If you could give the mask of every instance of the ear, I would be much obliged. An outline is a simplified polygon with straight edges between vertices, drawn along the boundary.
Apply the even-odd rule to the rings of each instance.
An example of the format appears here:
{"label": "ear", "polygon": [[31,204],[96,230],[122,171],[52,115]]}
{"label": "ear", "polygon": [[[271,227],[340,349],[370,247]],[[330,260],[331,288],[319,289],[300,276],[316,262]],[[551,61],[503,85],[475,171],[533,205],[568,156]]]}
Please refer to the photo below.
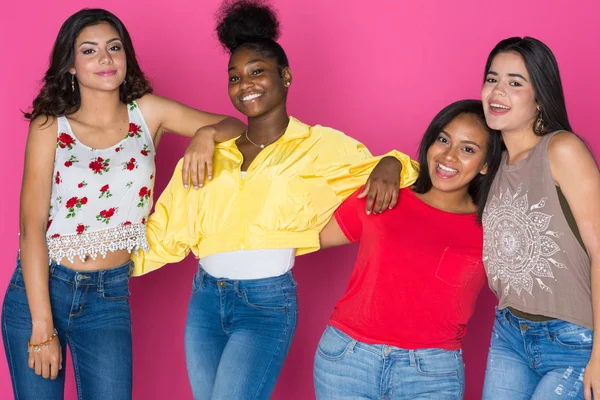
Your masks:
{"label": "ear", "polygon": [[482,175],[486,175],[488,171],[488,165],[486,162],[482,168],[479,173]]}
{"label": "ear", "polygon": [[291,70],[289,67],[285,67],[282,71],[282,76],[284,83],[284,85],[286,88],[290,86],[292,82],[292,75]]}
{"label": "ear", "polygon": [[74,67],[72,67],[69,69],[69,73],[73,75],[77,74],[76,73],[76,71]]}

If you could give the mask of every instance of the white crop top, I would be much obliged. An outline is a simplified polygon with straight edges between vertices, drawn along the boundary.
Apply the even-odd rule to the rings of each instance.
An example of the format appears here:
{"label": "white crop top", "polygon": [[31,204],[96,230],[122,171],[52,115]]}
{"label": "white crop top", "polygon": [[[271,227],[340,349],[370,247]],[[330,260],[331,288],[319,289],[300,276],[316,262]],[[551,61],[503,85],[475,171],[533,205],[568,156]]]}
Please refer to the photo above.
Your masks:
{"label": "white crop top", "polygon": [[72,262],[77,255],[83,262],[87,255],[95,259],[99,253],[105,258],[108,251],[148,249],[145,224],[152,205],[152,193],[154,181],[154,147],[149,130],[138,106],[135,101],[128,105],[129,123],[128,133],[119,143],[107,149],[93,149],[80,142],[65,116],[58,117],[58,133],[54,167],[48,226],[46,235],[49,258],[58,261],[65,258]]}

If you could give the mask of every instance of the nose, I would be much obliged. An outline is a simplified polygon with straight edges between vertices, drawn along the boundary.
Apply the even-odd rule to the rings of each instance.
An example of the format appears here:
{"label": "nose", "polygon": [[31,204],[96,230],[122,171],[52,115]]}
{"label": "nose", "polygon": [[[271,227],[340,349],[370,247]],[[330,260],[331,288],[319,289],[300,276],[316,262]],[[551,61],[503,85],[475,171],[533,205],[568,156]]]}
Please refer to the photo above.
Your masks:
{"label": "nose", "polygon": [[458,149],[455,149],[454,146],[449,146],[443,155],[444,159],[448,160],[449,161],[453,161],[457,159],[457,155]]}
{"label": "nose", "polygon": [[247,89],[253,86],[254,83],[253,82],[252,78],[248,76],[241,76],[240,79],[240,88],[243,90]]}
{"label": "nose", "polygon": [[113,60],[109,52],[107,51],[103,51],[100,55],[100,63],[109,65],[113,64]]}

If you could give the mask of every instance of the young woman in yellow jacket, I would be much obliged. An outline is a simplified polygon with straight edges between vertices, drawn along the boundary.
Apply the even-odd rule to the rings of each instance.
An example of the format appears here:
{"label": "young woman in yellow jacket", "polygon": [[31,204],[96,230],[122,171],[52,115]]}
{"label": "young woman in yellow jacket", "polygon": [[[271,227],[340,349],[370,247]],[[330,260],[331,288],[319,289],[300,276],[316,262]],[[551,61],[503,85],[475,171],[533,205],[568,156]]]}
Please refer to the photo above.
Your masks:
{"label": "young woman in yellow jacket", "polygon": [[291,344],[297,322],[296,284],[291,273],[295,257],[319,249],[319,233],[341,202],[363,184],[376,163],[381,160],[367,185],[371,204],[375,198],[375,213],[395,205],[399,184],[406,186],[414,182],[419,172],[408,156],[397,152],[389,153],[395,157],[373,158],[364,145],[338,131],[318,125],[310,126],[288,116],[285,100],[293,77],[285,53],[275,40],[278,36],[278,21],[270,8],[252,1],[240,1],[223,7],[217,30],[220,41],[231,54],[229,65],[229,94],[234,107],[248,117],[248,130],[240,136],[215,146],[212,180],[199,190],[188,189],[180,179],[182,163],[178,165],[171,181],[156,204],[155,212],[149,219],[147,229],[150,251],[136,255],[134,276],[147,273],[165,264],[181,261],[191,250],[201,261],[194,279],[186,326],[185,343],[188,374],[195,399],[269,399]]}

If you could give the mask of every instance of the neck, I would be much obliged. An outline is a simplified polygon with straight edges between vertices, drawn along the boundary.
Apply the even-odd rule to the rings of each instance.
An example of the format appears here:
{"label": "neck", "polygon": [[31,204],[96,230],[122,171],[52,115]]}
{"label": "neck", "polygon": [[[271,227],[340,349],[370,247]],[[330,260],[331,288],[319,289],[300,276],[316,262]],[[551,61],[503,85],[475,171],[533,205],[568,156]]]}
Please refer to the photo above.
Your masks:
{"label": "neck", "polygon": [[95,91],[84,88],[81,88],[81,105],[78,111],[74,115],[79,119],[92,123],[101,125],[107,122],[113,121],[121,115],[123,111],[123,104],[120,100],[119,95],[119,90],[109,91]]}
{"label": "neck", "polygon": [[451,192],[440,192],[433,186],[429,191],[423,194],[417,194],[422,200],[433,207],[443,211],[458,213],[469,213],[474,212],[474,204],[466,188]]}
{"label": "neck", "polygon": [[526,126],[528,127],[508,131],[502,130],[502,136],[508,152],[508,164],[514,164],[525,158],[529,152],[541,139],[541,137],[535,134],[531,126]]}
{"label": "neck", "polygon": [[248,136],[255,142],[259,144],[267,143],[271,141],[275,138],[281,135],[283,131],[287,128],[289,121],[285,104],[282,105],[263,115],[256,117],[248,118]]}

